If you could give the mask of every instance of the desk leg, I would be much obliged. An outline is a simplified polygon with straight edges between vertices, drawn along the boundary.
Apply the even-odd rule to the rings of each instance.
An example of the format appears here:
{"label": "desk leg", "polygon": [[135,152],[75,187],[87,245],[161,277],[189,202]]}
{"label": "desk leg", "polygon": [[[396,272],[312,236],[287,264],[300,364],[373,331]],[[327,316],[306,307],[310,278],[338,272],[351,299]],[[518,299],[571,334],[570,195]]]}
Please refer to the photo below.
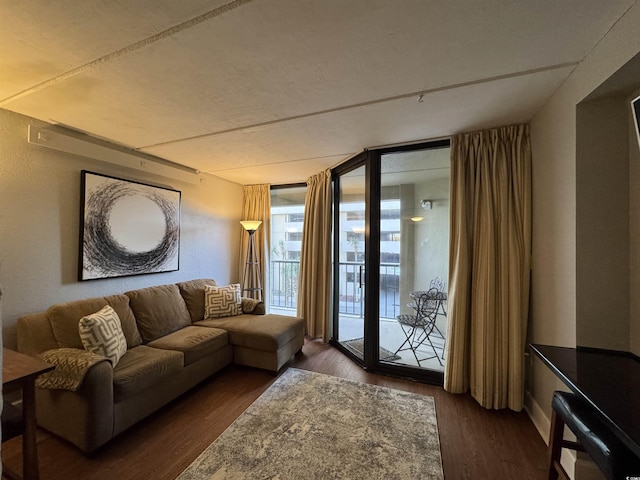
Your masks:
{"label": "desk leg", "polygon": [[35,379],[29,379],[23,383],[23,417],[25,430],[23,436],[23,476],[24,480],[38,480],[39,476],[39,472],[36,437],[36,423],[35,400]]}

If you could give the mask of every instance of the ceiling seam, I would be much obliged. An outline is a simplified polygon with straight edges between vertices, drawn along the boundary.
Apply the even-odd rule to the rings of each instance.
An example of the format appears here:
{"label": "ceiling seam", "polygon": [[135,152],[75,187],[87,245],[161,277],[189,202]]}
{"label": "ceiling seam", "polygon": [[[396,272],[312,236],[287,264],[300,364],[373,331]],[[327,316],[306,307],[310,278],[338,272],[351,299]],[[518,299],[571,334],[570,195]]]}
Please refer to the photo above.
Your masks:
{"label": "ceiling seam", "polygon": [[414,96],[423,99],[424,96],[440,92],[508,79],[565,68],[570,67],[574,68],[579,64],[576,62],[567,62],[559,64],[490,77],[428,89],[352,104],[286,117],[253,124],[240,126],[219,131],[211,132],[153,144],[137,147],[136,150],[142,150],[210,137],[256,128],[312,117],[373,105],[409,98]]}
{"label": "ceiling seam", "polygon": [[573,69],[557,87],[537,109],[532,118],[535,118],[539,112],[543,110],[558,91],[560,91],[572,76],[576,70],[614,28],[640,0],[635,0],[616,21],[615,20],[607,31],[587,52],[579,62],[576,62]]}
{"label": "ceiling seam", "polygon": [[115,51],[109,53],[89,62],[26,89],[18,93],[12,95],[4,99],[0,100],[0,107],[34,93],[57,84],[95,67],[101,65],[150,45],[158,41],[176,34],[182,31],[219,16],[255,0],[234,0],[215,9],[185,21],[177,25]]}
{"label": "ceiling seam", "polygon": [[[342,158],[356,154],[354,153],[348,153],[344,154],[340,154],[324,155],[325,156],[306,158],[289,160],[285,160],[277,162],[255,164],[249,165],[245,165],[237,167],[224,168],[215,170],[210,170],[206,171],[206,172],[214,175],[219,172],[224,172],[234,170],[238,170],[248,168],[252,168],[293,163],[304,161],[316,160],[323,159],[328,159],[334,157],[338,157]],[[343,160],[337,160],[340,162]]]}
{"label": "ceiling seam", "polygon": [[596,42],[586,53],[583,57],[578,63],[582,63],[597,47],[609,34],[616,26],[638,2],[640,0],[635,0],[611,25],[609,28]]}
{"label": "ceiling seam", "polygon": [[266,164],[257,164],[245,165],[238,167],[223,168],[215,170],[209,170],[205,172],[214,175],[218,172],[224,172],[232,170],[238,170],[257,167],[275,165],[305,161],[330,158],[335,157],[342,157],[334,166],[342,163],[359,154],[364,150],[374,150],[386,148],[399,147],[418,144],[428,142],[435,142],[446,139],[450,139],[450,136],[445,136],[441,137],[407,141],[403,142],[366,147],[361,150],[352,153],[327,155],[316,157],[299,158],[291,160],[286,160],[278,162],[273,162]]}

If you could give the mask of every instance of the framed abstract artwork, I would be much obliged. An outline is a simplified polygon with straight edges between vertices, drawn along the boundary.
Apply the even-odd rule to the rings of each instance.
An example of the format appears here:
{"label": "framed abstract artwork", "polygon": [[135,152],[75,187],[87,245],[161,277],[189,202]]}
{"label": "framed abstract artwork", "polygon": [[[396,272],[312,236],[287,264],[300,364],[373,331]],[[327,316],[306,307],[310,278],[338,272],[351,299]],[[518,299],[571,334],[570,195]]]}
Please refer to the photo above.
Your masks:
{"label": "framed abstract artwork", "polygon": [[174,271],[179,269],[180,213],[181,192],[99,174],[83,170],[81,181],[81,203],[79,280],[86,280]]}

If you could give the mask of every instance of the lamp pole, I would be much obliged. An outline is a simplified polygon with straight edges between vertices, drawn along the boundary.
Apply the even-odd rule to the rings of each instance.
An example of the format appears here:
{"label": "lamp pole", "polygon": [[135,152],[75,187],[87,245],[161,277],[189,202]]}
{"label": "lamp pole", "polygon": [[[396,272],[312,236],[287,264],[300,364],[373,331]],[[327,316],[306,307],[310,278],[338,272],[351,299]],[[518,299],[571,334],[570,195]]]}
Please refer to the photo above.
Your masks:
{"label": "lamp pole", "polygon": [[244,221],[240,222],[249,235],[249,239],[247,255],[243,276],[243,296],[252,298],[262,300],[262,283],[260,265],[256,247],[254,235],[262,222],[260,221]]}

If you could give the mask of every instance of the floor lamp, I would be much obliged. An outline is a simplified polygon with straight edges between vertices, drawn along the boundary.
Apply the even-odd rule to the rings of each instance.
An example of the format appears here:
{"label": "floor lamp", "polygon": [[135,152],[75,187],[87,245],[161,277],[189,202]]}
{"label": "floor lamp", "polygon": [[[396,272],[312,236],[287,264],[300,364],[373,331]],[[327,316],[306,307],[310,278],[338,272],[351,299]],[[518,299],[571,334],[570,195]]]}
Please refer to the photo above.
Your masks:
{"label": "floor lamp", "polygon": [[243,296],[260,300],[262,300],[262,282],[259,258],[258,258],[254,235],[262,222],[253,220],[249,220],[240,222],[249,235],[248,251],[244,269],[243,280]]}

